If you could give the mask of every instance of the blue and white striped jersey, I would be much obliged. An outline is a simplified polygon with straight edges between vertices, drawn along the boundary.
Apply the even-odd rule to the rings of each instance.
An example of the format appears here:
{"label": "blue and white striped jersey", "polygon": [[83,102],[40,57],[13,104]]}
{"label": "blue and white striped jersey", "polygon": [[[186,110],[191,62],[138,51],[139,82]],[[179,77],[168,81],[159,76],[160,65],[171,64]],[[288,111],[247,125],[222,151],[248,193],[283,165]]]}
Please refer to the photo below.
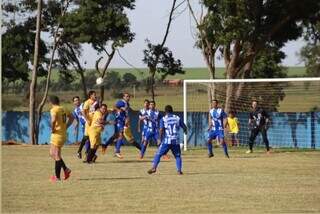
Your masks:
{"label": "blue and white striped jersey", "polygon": [[73,112],[73,115],[76,120],[83,126],[85,125],[86,121],[86,120],[82,113],[83,107],[83,103],[81,103],[81,105],[75,108]]}
{"label": "blue and white striped jersey", "polygon": [[168,114],[161,118],[160,123],[160,129],[164,129],[164,135],[162,143],[167,144],[179,144],[179,133],[180,127],[183,128],[183,122],[180,118],[179,116],[172,114]]}
{"label": "blue and white striped jersey", "polygon": [[156,132],[159,127],[159,111],[157,110],[153,110],[149,109],[147,113],[148,115],[148,131],[151,132]]}
{"label": "blue and white striped jersey", "polygon": [[225,113],[223,109],[219,108],[212,108],[209,112],[212,124],[212,126],[211,130],[216,131],[220,130],[224,130],[223,123],[223,121],[226,117],[227,119],[227,114]]}
{"label": "blue and white striped jersey", "polygon": [[145,119],[143,119],[143,129],[147,129],[148,127],[148,109],[142,108],[144,109],[140,109],[139,114],[139,119],[142,119],[140,118],[145,117]]}

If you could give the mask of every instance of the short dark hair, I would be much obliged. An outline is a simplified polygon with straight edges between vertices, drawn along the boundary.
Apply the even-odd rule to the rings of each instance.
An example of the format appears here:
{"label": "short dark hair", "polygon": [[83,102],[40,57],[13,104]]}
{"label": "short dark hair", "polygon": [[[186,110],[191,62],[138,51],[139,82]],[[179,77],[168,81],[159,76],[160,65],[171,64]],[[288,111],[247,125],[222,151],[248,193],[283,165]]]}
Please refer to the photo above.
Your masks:
{"label": "short dark hair", "polygon": [[149,102],[152,103],[156,105],[156,103],[153,99],[152,101]]}
{"label": "short dark hair", "polygon": [[124,98],[125,95],[129,95],[129,96],[131,95],[127,92],[125,92],[122,94]]}
{"label": "short dark hair", "polygon": [[150,102],[147,98],[146,100],[145,98],[144,103],[146,102],[150,103]]}
{"label": "short dark hair", "polygon": [[255,102],[257,103],[259,102],[255,99],[253,99],[251,103]]}
{"label": "short dark hair", "polygon": [[80,97],[78,96],[74,96],[72,99],[73,102],[75,98],[76,100],[76,98],[80,100]]}
{"label": "short dark hair", "polygon": [[166,105],[165,108],[165,112],[168,113],[172,113],[173,111],[173,109],[171,105]]}
{"label": "short dark hair", "polygon": [[230,112],[229,110],[229,114],[231,114],[235,115],[235,111],[231,110]]}
{"label": "short dark hair", "polygon": [[107,105],[106,104],[102,104],[101,103],[100,108],[103,107],[107,108]]}
{"label": "short dark hair", "polygon": [[214,101],[218,103],[219,103],[217,99],[213,99],[212,102]]}
{"label": "short dark hair", "polygon": [[60,102],[58,97],[54,95],[51,95],[49,98],[50,103],[52,103],[54,105],[59,105]]}
{"label": "short dark hair", "polygon": [[89,99],[91,95],[97,93],[93,90],[90,90],[88,93],[88,97]]}

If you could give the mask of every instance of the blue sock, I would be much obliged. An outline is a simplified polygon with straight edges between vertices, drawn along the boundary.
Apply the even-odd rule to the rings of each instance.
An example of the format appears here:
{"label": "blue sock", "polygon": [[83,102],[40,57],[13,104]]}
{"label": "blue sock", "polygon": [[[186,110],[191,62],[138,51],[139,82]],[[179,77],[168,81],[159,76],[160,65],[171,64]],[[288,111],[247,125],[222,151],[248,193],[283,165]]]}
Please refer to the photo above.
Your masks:
{"label": "blue sock", "polygon": [[182,161],[181,156],[177,156],[176,159],[176,163],[177,171],[180,172],[181,172],[182,168]]}
{"label": "blue sock", "polygon": [[147,147],[148,146],[143,144],[145,143],[142,143],[141,146],[141,152],[140,150],[141,157],[144,157],[145,152]]}
{"label": "blue sock", "polygon": [[160,162],[160,159],[161,157],[159,153],[156,153],[156,154],[153,161],[153,167],[155,170]]}
{"label": "blue sock", "polygon": [[212,142],[208,142],[208,152],[209,154],[213,154],[213,149]]}
{"label": "blue sock", "polygon": [[115,150],[116,148],[115,153],[120,153],[120,149],[123,143],[123,139],[118,139],[116,143],[115,148]]}
{"label": "blue sock", "polygon": [[228,152],[228,150],[227,145],[224,141],[222,145],[223,145],[224,154],[229,157]]}
{"label": "blue sock", "polygon": [[87,155],[90,149],[90,143],[88,139],[85,143],[86,154],[87,152]]}

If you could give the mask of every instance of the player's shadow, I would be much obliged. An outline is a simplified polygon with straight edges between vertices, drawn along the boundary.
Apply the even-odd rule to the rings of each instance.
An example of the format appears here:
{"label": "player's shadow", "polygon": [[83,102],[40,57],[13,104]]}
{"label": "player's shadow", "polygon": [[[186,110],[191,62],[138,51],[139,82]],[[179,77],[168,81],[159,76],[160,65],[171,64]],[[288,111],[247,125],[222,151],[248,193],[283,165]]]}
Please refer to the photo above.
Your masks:
{"label": "player's shadow", "polygon": [[106,177],[102,177],[98,178],[81,178],[78,180],[83,181],[93,181],[98,180],[96,181],[101,180],[133,180],[146,179],[146,177],[108,177],[110,178]]}
{"label": "player's shadow", "polygon": [[152,163],[152,161],[150,160],[111,160],[113,161],[99,162],[105,164],[111,163],[115,164],[130,163]]}

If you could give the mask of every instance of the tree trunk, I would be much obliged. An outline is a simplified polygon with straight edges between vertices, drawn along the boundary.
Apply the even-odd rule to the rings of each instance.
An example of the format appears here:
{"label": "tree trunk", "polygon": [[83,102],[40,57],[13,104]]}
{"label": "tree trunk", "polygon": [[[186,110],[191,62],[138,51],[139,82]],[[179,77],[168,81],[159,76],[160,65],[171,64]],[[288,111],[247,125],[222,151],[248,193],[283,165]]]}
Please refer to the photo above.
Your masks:
{"label": "tree trunk", "polygon": [[82,86],[83,94],[83,98],[84,100],[87,99],[87,89],[85,79],[84,73],[83,69],[79,69],[81,70],[78,70],[79,75],[80,74]]}
{"label": "tree trunk", "polygon": [[155,85],[155,71],[152,71],[151,74],[150,78],[151,84],[151,91],[152,101],[155,101],[155,93],[154,89]]}
{"label": "tree trunk", "polygon": [[30,87],[29,109],[29,133],[30,143],[33,144],[37,144],[35,132],[36,125],[35,122],[35,99],[36,95],[37,75],[39,51],[40,36],[41,18],[42,4],[42,0],[38,0],[37,9],[36,33],[35,37],[34,58],[32,73],[32,77]]}

